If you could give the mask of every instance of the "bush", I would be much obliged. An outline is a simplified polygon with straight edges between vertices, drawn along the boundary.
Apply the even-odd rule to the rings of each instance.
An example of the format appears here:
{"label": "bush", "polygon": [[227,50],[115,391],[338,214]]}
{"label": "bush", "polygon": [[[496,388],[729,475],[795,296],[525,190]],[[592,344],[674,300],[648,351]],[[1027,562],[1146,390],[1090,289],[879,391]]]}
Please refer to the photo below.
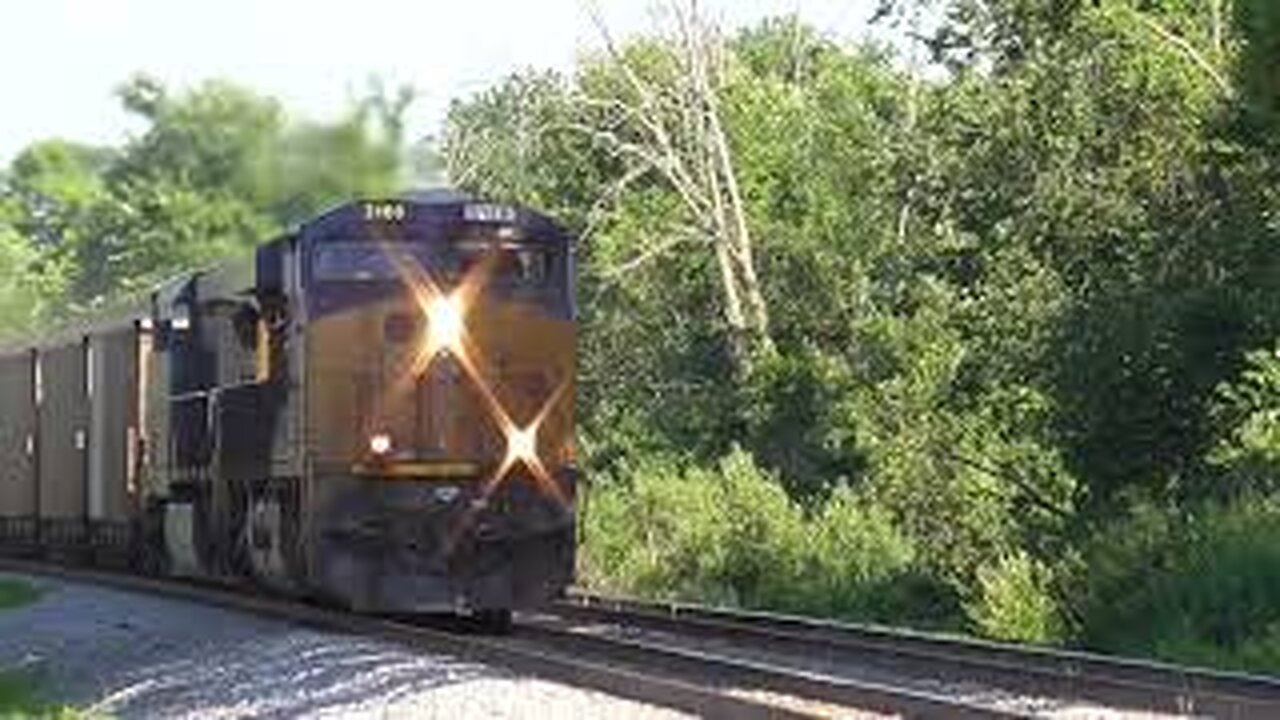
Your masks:
{"label": "bush", "polygon": [[581,577],[590,586],[600,590],[656,597],[697,597],[710,591],[706,582],[722,564],[726,546],[723,507],[714,495],[714,487],[703,470],[684,470],[673,460],[649,456],[633,467],[622,465],[618,479],[607,485],[597,486],[589,495],[585,509]]}
{"label": "bush", "polygon": [[827,616],[888,620],[906,609],[892,607],[906,595],[903,584],[915,559],[914,549],[893,523],[889,514],[881,508],[867,505],[845,486],[837,489],[809,524],[802,574],[789,593],[774,597],[775,604],[797,611]]}
{"label": "bush", "polygon": [[1219,386],[1213,419],[1224,431],[1209,456],[1210,464],[1224,471],[1226,478],[1216,478],[1218,485],[1228,490],[1270,492],[1280,487],[1280,343],[1272,349],[1253,351],[1246,356],[1246,367],[1237,381]]}
{"label": "bush", "polygon": [[946,593],[914,571],[915,552],[885,510],[867,505],[847,488],[838,489],[820,509],[808,515],[788,497],[777,478],[761,470],[750,455],[736,448],[710,470],[658,458],[643,459],[616,482],[596,489],[586,510],[582,576],[587,585],[603,591],[737,605],[772,610],[887,621],[916,616],[934,625],[955,615]]}
{"label": "bush", "polygon": [[982,634],[998,639],[1021,642],[1048,643],[1060,641],[1065,633],[1057,602],[1050,591],[1052,575],[1048,568],[1022,551],[1005,555],[992,564],[979,568],[977,575],[977,598],[965,607],[972,622]]}
{"label": "bush", "polygon": [[1207,507],[1185,517],[1144,507],[1101,535],[1090,545],[1082,611],[1082,638],[1088,646],[1103,650],[1156,657],[1172,661],[1280,674],[1280,532],[1280,497],[1251,498]]}
{"label": "bush", "polygon": [[777,482],[757,468],[749,455],[736,448],[713,469],[686,467],[670,459],[650,456],[623,470],[622,478],[593,492],[586,515],[583,577],[596,588],[656,597],[679,598],[747,605],[758,603],[762,588],[771,583],[775,573],[792,574],[799,563],[794,551],[801,538],[801,511],[791,503]]}

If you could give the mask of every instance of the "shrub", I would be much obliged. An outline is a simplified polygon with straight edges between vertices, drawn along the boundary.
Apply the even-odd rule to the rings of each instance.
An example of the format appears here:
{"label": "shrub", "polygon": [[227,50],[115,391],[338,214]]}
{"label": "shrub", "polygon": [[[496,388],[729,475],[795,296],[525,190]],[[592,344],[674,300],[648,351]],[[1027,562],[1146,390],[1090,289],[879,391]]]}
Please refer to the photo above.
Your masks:
{"label": "shrub", "polygon": [[883,620],[888,620],[905,609],[892,607],[894,599],[901,599],[905,595],[897,583],[905,578],[915,559],[914,549],[894,524],[888,512],[865,503],[845,486],[835,491],[809,524],[801,577],[789,594],[778,598],[778,602],[799,611],[821,615]]}
{"label": "shrub", "polygon": [[1143,507],[1090,544],[1082,612],[1084,642],[1101,650],[1152,656],[1173,661],[1273,673],[1280,672],[1280,544],[1280,497],[1251,498],[1205,507],[1186,517]]}
{"label": "shrub", "polygon": [[1062,640],[1064,628],[1058,605],[1050,590],[1053,575],[1045,565],[1021,551],[1016,551],[980,568],[977,574],[977,597],[965,607],[972,622],[982,634],[998,639],[1021,642],[1048,643]]}
{"label": "shrub", "polygon": [[1222,385],[1218,390],[1213,419],[1224,431],[1209,456],[1209,463],[1225,471],[1227,490],[1270,491],[1280,487],[1280,343],[1274,349],[1253,351],[1246,356],[1246,368],[1235,382]]}
{"label": "shrub", "polygon": [[704,594],[718,594],[706,585],[724,563],[722,557],[726,549],[724,509],[705,470],[684,470],[673,460],[649,457],[632,467],[623,467],[622,477],[591,492],[586,506],[581,576],[588,585],[601,590],[657,597],[697,597]]}
{"label": "shrub", "polygon": [[735,448],[712,469],[681,466],[668,460],[645,459],[628,471],[622,481],[595,490],[586,513],[582,576],[590,586],[607,591],[739,605],[766,609],[889,621],[907,616],[951,616],[936,587],[913,572],[914,550],[883,509],[868,506],[848,488],[837,489],[822,507],[808,516],[789,498],[776,477],[760,469],[749,454]]}

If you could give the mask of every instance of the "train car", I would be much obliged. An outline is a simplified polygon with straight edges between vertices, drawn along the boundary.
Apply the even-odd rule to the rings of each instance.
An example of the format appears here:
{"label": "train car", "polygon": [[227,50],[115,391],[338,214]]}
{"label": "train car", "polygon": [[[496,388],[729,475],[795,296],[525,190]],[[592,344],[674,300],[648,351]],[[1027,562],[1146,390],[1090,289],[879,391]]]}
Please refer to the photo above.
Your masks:
{"label": "train car", "polygon": [[5,548],[127,564],[142,571],[258,584],[374,612],[468,611],[499,627],[509,622],[511,609],[537,604],[562,592],[574,576],[576,471],[573,443],[575,332],[573,239],[560,225],[535,211],[440,194],[418,198],[354,202],[332,210],[237,261],[174,279],[153,292],[145,310],[54,344],[20,347],[0,356],[0,462],[8,476],[0,487],[0,542]]}

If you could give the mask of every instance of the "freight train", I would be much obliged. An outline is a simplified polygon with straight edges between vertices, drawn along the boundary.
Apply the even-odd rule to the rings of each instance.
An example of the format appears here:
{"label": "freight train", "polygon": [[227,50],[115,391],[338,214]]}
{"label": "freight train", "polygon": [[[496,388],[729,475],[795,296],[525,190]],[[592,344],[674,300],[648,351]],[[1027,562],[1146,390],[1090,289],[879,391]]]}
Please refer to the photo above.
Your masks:
{"label": "freight train", "polygon": [[560,595],[574,577],[576,473],[573,438],[575,348],[574,245],[571,235],[551,218],[532,210],[436,192],[399,199],[360,201],[338,207],[255,249],[251,255],[170,280],[119,317],[0,350],[0,551],[269,589],[369,612],[464,612],[500,628],[510,623],[511,610]]}

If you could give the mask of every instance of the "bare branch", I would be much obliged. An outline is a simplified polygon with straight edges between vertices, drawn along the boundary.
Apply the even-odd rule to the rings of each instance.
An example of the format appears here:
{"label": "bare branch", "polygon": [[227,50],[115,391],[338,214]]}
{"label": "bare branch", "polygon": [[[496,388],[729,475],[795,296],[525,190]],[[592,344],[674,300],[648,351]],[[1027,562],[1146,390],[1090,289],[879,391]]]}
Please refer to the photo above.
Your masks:
{"label": "bare branch", "polygon": [[1139,10],[1129,8],[1129,12],[1133,15],[1152,32],[1181,51],[1185,55],[1196,65],[1201,68],[1223,94],[1230,94],[1230,86],[1210,61],[1199,52],[1184,38],[1167,29],[1154,19]]}
{"label": "bare branch", "polygon": [[590,136],[594,140],[604,144],[615,154],[621,156],[631,156],[646,164],[649,168],[663,176],[667,182],[680,196],[690,211],[696,216],[706,212],[708,201],[699,187],[679,171],[678,158],[672,154],[658,155],[651,148],[622,139],[614,132],[600,129],[573,122],[569,127]]}
{"label": "bare branch", "polygon": [[691,233],[681,233],[673,236],[641,253],[635,257],[601,273],[601,277],[605,282],[606,287],[613,284],[622,277],[652,260],[659,257],[674,248],[684,243],[694,240],[697,236]]}
{"label": "bare branch", "polygon": [[597,229],[612,207],[616,205],[618,197],[636,180],[652,171],[647,165],[632,167],[610,185],[593,204],[587,215],[587,225],[579,236],[579,242],[586,243],[593,236]]}
{"label": "bare branch", "polygon": [[[702,20],[697,0],[671,0],[669,7],[675,28],[667,34],[664,61],[671,59],[676,67],[661,66],[652,77],[646,78],[619,49],[597,11],[592,14],[614,68],[628,88],[619,99],[587,99],[582,107],[603,109],[619,115],[623,125],[603,128],[582,123],[576,127],[615,155],[630,158],[651,169],[677,194],[693,222],[704,226],[699,235],[712,245],[723,296],[723,308],[739,370],[746,370],[757,351],[771,349],[767,304],[757,275],[744,198],[736,176],[733,152],[723,120],[719,97],[724,87],[726,57],[719,35]],[[663,254],[666,243],[646,250],[620,267],[623,273]]]}
{"label": "bare branch", "polygon": [[630,64],[618,49],[597,9],[593,9],[592,17],[603,38],[608,54],[636,93],[640,101],[640,106],[635,113],[635,117],[652,136],[655,142],[663,151],[670,161],[669,173],[680,178],[682,184],[689,188],[693,186],[687,170],[680,161],[680,156],[670,134],[663,124],[659,105],[654,98],[656,92],[631,68]]}

